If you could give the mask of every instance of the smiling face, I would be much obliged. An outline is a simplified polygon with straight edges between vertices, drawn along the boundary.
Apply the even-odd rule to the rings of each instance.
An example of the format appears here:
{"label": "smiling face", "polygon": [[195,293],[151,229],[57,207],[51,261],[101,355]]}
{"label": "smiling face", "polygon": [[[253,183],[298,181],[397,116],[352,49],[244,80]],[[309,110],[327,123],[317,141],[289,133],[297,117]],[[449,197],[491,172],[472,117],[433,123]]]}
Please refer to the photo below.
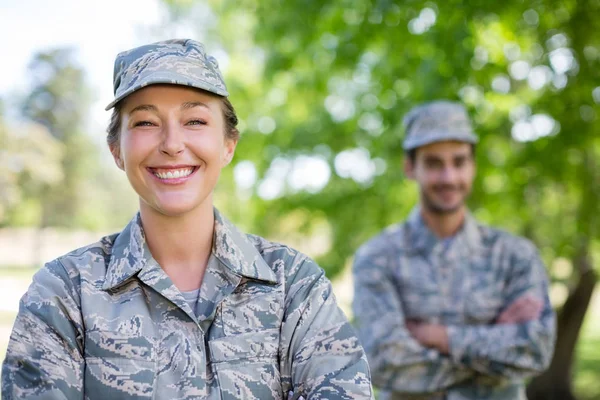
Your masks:
{"label": "smiling face", "polygon": [[465,204],[466,199],[470,193],[475,173],[475,165],[472,145],[467,143],[450,141],[444,141],[430,144],[417,148],[414,160],[405,159],[405,172],[408,177],[415,180],[419,185],[422,208],[436,214],[448,214],[462,210]]}
{"label": "smiling face", "polygon": [[169,216],[179,216],[192,211],[202,205],[212,206],[212,194],[222,168],[231,161],[238,140],[226,138],[221,97],[183,86],[169,85],[153,85],[137,91],[127,97],[120,108],[121,123],[119,140],[110,147],[118,167],[125,171],[130,183],[139,196],[141,210],[154,212]]}

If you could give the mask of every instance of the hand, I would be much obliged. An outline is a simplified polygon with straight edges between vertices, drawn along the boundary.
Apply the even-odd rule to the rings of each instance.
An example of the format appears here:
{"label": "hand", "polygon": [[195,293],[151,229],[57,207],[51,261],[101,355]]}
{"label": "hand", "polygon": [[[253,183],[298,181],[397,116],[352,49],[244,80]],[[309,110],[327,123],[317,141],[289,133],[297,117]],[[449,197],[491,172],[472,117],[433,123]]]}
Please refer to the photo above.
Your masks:
{"label": "hand", "polygon": [[449,350],[448,335],[446,327],[443,325],[420,322],[412,320],[408,320],[406,324],[407,328],[413,337],[422,345],[426,347],[435,348],[443,354],[448,354]]}
{"label": "hand", "polygon": [[526,294],[516,299],[513,303],[512,303],[500,314],[496,320],[496,324],[516,324],[531,321],[539,318],[543,309],[543,301],[540,299],[530,294]]}

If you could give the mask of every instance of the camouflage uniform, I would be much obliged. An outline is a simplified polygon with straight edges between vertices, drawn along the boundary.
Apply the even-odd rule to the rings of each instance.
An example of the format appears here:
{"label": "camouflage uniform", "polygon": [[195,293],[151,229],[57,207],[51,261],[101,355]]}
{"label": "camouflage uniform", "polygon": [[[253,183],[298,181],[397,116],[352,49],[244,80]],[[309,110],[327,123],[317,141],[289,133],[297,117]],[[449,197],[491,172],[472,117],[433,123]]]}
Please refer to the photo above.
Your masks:
{"label": "camouflage uniform", "polygon": [[139,215],[119,234],[106,237],[97,243],[70,253],[49,263],[36,274],[32,284],[22,300],[2,370],[2,396],[4,400],[26,399],[283,399],[302,396],[307,399],[372,399],[369,372],[365,356],[352,328],[338,307],[324,272],[311,260],[289,247],[269,242],[256,236],[242,234],[215,209],[215,225],[212,251],[195,312],[151,255],[146,244]]}
{"label": "camouflage uniform", "polygon": [[[423,221],[420,211],[417,207],[405,223],[392,226],[360,248],[356,255],[354,266],[355,295],[353,306],[360,337],[367,353],[375,385],[381,389],[381,399],[443,400],[525,400],[524,379],[545,370],[552,358],[555,336],[555,315],[548,298],[548,282],[544,267],[533,244],[526,240],[477,223],[468,212],[460,231],[450,239],[438,239]],[[473,144],[478,142],[465,109],[461,104],[445,101],[436,101],[413,108],[404,119],[406,131],[403,148],[407,152],[435,142],[456,141]],[[449,342],[449,355],[444,355],[435,349],[422,346],[410,333],[406,326],[407,319],[446,325]],[[518,324],[495,324],[498,315],[517,299],[527,293],[545,302],[538,320]]]}
{"label": "camouflage uniform", "polygon": [[[472,216],[468,215],[461,231],[448,243],[436,238],[423,221],[417,207],[405,223],[393,226],[361,247],[357,253],[354,266],[355,286],[355,300],[353,306],[361,339],[367,353],[372,371],[374,385],[382,389],[381,399],[514,400],[525,399],[523,380],[547,368],[552,355],[555,333],[555,317],[547,295],[548,284],[544,267],[534,247],[529,241],[477,223]],[[421,346],[410,334],[404,325],[407,318],[448,325],[450,355],[443,355],[436,350]],[[494,321],[504,308],[528,292],[545,301],[540,319],[521,324],[494,325]]]}

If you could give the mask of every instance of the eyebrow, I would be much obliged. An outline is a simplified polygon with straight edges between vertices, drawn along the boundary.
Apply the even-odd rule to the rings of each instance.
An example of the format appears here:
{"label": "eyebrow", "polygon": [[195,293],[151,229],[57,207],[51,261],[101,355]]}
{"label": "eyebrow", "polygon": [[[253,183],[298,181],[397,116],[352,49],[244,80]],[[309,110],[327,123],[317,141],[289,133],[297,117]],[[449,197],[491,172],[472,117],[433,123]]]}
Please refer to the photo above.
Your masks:
{"label": "eyebrow", "polygon": [[[437,162],[443,162],[443,158],[436,154],[432,154],[428,155],[425,155],[424,158],[425,161],[430,162],[436,161]],[[453,154],[451,158],[452,162],[460,161],[462,160],[466,160],[470,158],[470,155],[466,154]]]}
{"label": "eyebrow", "polygon": [[205,108],[210,111],[210,107],[206,104],[202,102],[198,101],[194,101],[192,102],[186,102],[181,105],[181,110],[187,110],[196,107],[201,107]]}
{"label": "eyebrow", "polygon": [[[130,111],[129,116],[135,112],[144,111],[148,111],[156,113],[158,112],[158,108],[156,106],[149,104],[144,104],[137,106]],[[183,103],[180,107],[181,110],[187,110],[196,107],[203,107],[210,111],[210,107],[204,103],[199,101],[195,101],[191,102],[187,102]]]}
{"label": "eyebrow", "polygon": [[135,112],[142,111],[146,111],[157,112],[158,110],[156,106],[148,104],[143,104],[138,106],[137,106],[130,111],[129,114],[130,115],[134,113]]}

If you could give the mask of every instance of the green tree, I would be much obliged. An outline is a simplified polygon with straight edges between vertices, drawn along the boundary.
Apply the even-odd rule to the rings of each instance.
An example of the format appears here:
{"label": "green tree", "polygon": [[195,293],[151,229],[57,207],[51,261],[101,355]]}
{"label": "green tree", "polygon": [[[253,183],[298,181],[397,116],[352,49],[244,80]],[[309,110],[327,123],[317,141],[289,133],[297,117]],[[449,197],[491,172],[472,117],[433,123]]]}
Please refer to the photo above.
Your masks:
{"label": "green tree", "polygon": [[61,182],[63,177],[60,162],[64,148],[43,126],[34,124],[22,124],[18,126],[7,126],[0,111],[0,226],[8,225],[18,212],[26,213],[39,207],[37,200],[40,194],[48,188]]}
{"label": "green tree", "polygon": [[[560,311],[557,350],[550,370],[530,385],[530,399],[572,399],[571,370],[576,340],[596,282],[595,266],[599,256],[599,216],[595,209],[600,192],[598,117],[600,98],[600,33],[593,18],[600,10],[599,0],[468,2],[453,0],[443,2],[423,1],[343,0],[330,2],[291,0],[285,1],[210,1],[213,25],[197,24],[213,50],[224,49],[228,56],[227,79],[232,99],[242,117],[243,137],[235,160],[241,171],[256,170],[257,182],[242,188],[226,178],[223,187],[246,195],[237,198],[223,196],[223,204],[250,229],[272,237],[288,232],[316,233],[330,242],[318,261],[332,275],[344,267],[358,246],[385,226],[404,218],[417,199],[414,187],[406,182],[401,173],[402,115],[416,103],[441,98],[460,99],[470,108],[481,142],[478,152],[478,178],[470,206],[478,218],[531,238],[538,244],[555,280],[570,288],[569,296]],[[195,14],[196,1],[167,0],[176,19]],[[244,198],[248,207],[238,206]]]}
{"label": "green tree", "polygon": [[40,226],[66,226],[71,227],[84,225],[79,217],[82,213],[83,197],[82,185],[89,176],[90,168],[98,162],[90,139],[84,132],[84,124],[89,105],[84,73],[74,60],[73,49],[57,49],[35,54],[28,68],[32,79],[32,90],[23,102],[23,113],[25,117],[45,127],[63,146],[64,150],[61,160],[63,178],[59,185],[48,186],[39,196],[41,207],[41,217]]}
{"label": "green tree", "polygon": [[70,49],[54,49],[35,54],[30,64],[31,89],[22,102],[22,113],[27,123],[7,125],[0,116],[0,224],[13,226],[64,227],[106,231],[122,225],[130,218],[136,207],[136,199],[121,173],[106,160],[101,159],[97,141],[85,131],[90,98],[86,85],[84,72],[75,61],[75,52]]}

